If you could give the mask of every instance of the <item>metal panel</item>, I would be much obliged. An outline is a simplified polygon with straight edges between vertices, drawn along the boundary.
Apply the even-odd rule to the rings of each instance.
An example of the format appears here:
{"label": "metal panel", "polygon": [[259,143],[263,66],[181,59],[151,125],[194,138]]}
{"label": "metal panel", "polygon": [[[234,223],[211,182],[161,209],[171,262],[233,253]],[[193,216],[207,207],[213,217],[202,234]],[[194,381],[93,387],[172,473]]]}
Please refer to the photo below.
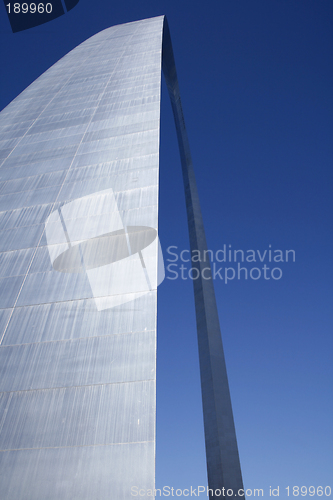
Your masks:
{"label": "metal panel", "polygon": [[16,307],[13,313],[10,309],[0,310],[2,314],[1,324],[5,325],[9,322],[3,341],[3,345],[23,344],[35,342],[45,342],[78,338],[93,337],[97,332],[99,336],[155,330],[156,316],[156,292],[151,292],[142,296],[133,297],[131,304],[124,304],[112,309],[105,309],[96,315],[96,307],[94,299],[53,303],[27,307]]}
{"label": "metal panel", "polygon": [[3,335],[5,330],[6,329],[10,318],[12,314],[12,309],[0,309],[0,338],[3,339]]}
{"label": "metal panel", "polygon": [[21,250],[10,252],[0,253],[0,278],[5,277],[16,276],[26,274],[33,254],[34,249],[29,249],[25,250]]}
{"label": "metal panel", "polygon": [[4,166],[0,168],[0,178],[5,180],[26,177],[44,173],[57,171],[67,169],[70,165],[72,161],[72,158],[66,157],[67,158],[54,159],[50,159],[34,163],[28,163],[24,165],[20,166],[13,165],[8,168]]}
{"label": "metal panel", "polygon": [[[74,500],[113,499],[130,498],[129,485],[138,486],[146,491],[154,484],[154,442],[96,446],[52,448],[7,451],[0,454],[0,466],[3,473],[1,484],[1,490],[2,498],[32,500],[40,499],[57,500]],[[143,496],[139,497],[148,499],[152,496]]]}
{"label": "metal panel", "polygon": [[[66,387],[112,383],[154,379],[155,375],[154,365],[155,347],[155,331],[151,332],[133,333],[117,335],[86,338],[75,340],[60,341],[53,343],[48,342],[15,346],[9,346],[0,350],[0,363],[1,369],[0,392],[5,391],[28,390],[46,388]],[[84,372],[82,368],[83,363],[85,367]]]}
{"label": "metal panel", "polygon": [[[3,212],[0,213],[0,225],[3,230],[7,230],[20,227],[31,226],[40,224],[44,223],[52,208],[53,204],[48,204],[38,206]],[[0,233],[3,235],[5,233]]]}
{"label": "metal panel", "polygon": [[22,249],[27,248],[31,248],[35,242],[39,243],[38,242],[42,234],[44,229],[44,225],[31,225],[33,226],[16,227],[2,231],[0,231],[0,252]]}
{"label": "metal panel", "polygon": [[24,276],[16,276],[12,277],[0,278],[0,302],[3,308],[8,308],[13,307],[16,303],[17,298],[20,292],[24,278]]}
{"label": "metal panel", "polygon": [[0,394],[5,398],[6,410],[5,416],[2,420],[2,431],[0,441],[0,450],[78,446],[90,446],[96,444],[126,443],[150,441],[154,440],[154,403],[155,393],[154,382],[148,381],[138,381],[130,383],[100,385],[32,391],[23,391],[10,393],[10,399],[7,399],[7,393]]}

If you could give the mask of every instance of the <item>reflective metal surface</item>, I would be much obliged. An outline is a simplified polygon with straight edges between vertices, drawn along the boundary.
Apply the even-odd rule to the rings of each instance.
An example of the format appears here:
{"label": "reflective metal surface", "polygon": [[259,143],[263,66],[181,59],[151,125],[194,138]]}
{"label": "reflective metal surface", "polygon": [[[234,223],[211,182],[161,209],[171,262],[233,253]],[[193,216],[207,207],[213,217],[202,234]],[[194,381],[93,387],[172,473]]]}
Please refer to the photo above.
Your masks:
{"label": "reflective metal surface", "polygon": [[80,45],[47,71],[14,100],[0,115],[0,465],[1,471],[0,498],[4,500],[58,500],[131,499],[131,487],[137,485],[144,489],[154,489],[155,431],[156,295],[159,245],[157,235],[160,90],[163,17],[108,28]]}
{"label": "reflective metal surface", "polygon": [[224,487],[231,496],[244,499],[243,484],[227,374],[213,282],[200,204],[183,113],[171,40],[166,20],[163,35],[163,69],[169,93],[175,121],[182,167],[191,251],[205,257],[199,261],[195,259],[192,264],[197,270],[198,279],[193,279],[200,365],[201,387],[203,407],[206,452],[209,492],[210,499],[220,498]]}
{"label": "reflective metal surface", "polygon": [[[191,248],[204,256],[207,246],[181,103],[170,37],[166,21],[163,16],[106,29],[77,47],[34,82],[0,114],[0,392],[0,465],[1,471],[0,498],[7,500],[92,500],[131,499],[131,487],[136,485],[147,493],[154,488],[155,432],[156,289],[164,276],[157,233],[160,90],[163,35],[163,68],[174,113],[183,171]],[[243,486],[213,284],[207,279],[194,280],[209,487],[213,489],[232,488],[235,492]],[[209,260],[195,264],[201,277],[202,269],[210,266]]]}

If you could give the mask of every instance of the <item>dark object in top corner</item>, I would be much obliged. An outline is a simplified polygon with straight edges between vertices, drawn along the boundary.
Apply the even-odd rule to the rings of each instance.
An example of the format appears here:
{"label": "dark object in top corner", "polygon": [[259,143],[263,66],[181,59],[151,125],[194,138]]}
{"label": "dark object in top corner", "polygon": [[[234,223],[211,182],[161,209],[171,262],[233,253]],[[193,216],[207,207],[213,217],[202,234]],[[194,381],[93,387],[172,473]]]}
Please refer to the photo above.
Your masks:
{"label": "dark object in top corner", "polygon": [[[66,13],[61,0],[13,0],[15,1],[8,0],[4,0],[4,3],[9,20],[13,33],[19,32],[28,29],[35,27],[53,20]],[[67,12],[72,9],[78,4],[79,0],[64,0]]]}

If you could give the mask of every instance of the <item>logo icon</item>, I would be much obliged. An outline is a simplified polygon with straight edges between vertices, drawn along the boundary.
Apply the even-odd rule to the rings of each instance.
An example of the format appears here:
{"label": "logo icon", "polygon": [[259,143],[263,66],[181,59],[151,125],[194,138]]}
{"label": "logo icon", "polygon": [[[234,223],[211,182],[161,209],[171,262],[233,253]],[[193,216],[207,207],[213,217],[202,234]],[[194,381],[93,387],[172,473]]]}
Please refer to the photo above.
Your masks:
{"label": "logo icon", "polygon": [[131,301],[156,289],[163,280],[165,275],[164,270],[163,257],[156,229],[145,225],[124,225],[119,211],[113,189],[107,189],[78,199],[63,205],[57,210],[51,213],[46,222],[46,236],[51,263],[55,271],[63,273],[74,274],[85,273],[88,278],[97,309],[101,310],[109,308]]}

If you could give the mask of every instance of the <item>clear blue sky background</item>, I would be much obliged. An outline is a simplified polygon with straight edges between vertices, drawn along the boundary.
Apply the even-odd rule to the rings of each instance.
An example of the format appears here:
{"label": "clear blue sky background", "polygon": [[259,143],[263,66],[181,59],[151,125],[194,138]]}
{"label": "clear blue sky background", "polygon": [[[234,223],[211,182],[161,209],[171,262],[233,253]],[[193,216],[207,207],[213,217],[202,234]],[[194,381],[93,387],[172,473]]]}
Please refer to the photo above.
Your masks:
{"label": "clear blue sky background", "polygon": [[[281,280],[233,280],[226,284],[218,278],[215,285],[232,398],[243,475],[246,488],[263,488],[266,497],[270,487],[280,486],[280,497],[285,497],[285,486],[333,486],[332,467],[332,160],[332,40],[333,4],[331,0],[225,0],[198,2],[183,0],[151,0],[137,1],[81,0],[73,10],[48,24],[12,35],[4,6],[0,5],[1,67],[1,109],[62,56],[87,38],[109,26],[163,14],[167,15],[172,37],[185,116],[199,189],[209,248],[216,251],[230,244],[233,249],[294,249],[297,262],[275,264],[284,271]],[[207,484],[192,281],[166,279],[159,289],[157,406],[157,487],[168,485],[178,489]],[[161,138],[160,238],[166,259],[166,248],[174,244],[180,250],[189,248],[180,164],[170,104],[163,84]],[[248,263],[248,270],[257,265]]]}

